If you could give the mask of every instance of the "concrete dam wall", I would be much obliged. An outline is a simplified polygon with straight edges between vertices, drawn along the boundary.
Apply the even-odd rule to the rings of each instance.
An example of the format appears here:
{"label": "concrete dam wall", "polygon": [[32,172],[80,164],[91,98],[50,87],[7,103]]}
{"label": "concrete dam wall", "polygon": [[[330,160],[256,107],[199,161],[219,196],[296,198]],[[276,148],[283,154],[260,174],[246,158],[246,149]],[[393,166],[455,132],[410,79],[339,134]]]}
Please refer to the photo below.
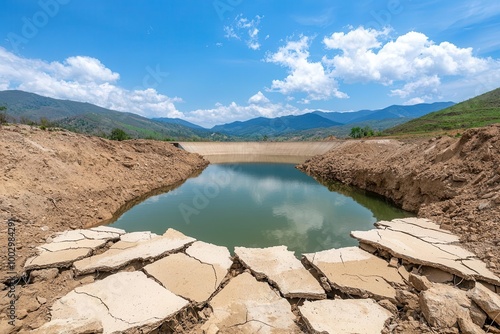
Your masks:
{"label": "concrete dam wall", "polygon": [[327,142],[179,142],[178,147],[192,153],[197,153],[201,155],[212,163],[254,162],[294,163],[301,163],[313,156],[323,154],[343,143],[343,141],[331,141]]}

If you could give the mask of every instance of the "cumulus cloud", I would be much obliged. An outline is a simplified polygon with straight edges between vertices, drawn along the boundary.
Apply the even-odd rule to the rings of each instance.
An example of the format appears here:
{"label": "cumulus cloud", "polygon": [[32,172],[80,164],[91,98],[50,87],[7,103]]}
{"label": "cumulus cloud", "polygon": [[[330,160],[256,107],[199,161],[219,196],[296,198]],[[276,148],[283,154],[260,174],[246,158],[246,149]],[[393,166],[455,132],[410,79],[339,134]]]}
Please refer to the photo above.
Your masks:
{"label": "cumulus cloud", "polygon": [[[436,95],[438,94],[438,89],[441,83],[441,81],[437,74],[432,76],[426,76],[419,78],[416,80],[405,84],[401,89],[397,89],[391,90],[391,95],[395,96],[399,96],[401,98],[406,98],[413,94],[418,94],[421,96],[428,97],[430,98],[429,94]],[[423,101],[423,98],[418,99]]]}
{"label": "cumulus cloud", "polygon": [[244,17],[241,13],[234,20],[232,24],[228,26],[224,26],[225,37],[228,39],[235,39],[244,41],[249,48],[253,50],[259,50],[261,46],[259,42],[259,27],[262,17],[257,15],[254,19],[250,20]]}
{"label": "cumulus cloud", "polygon": [[0,47],[0,90],[15,89],[23,90],[54,98],[69,99],[77,101],[93,103],[99,106],[116,110],[136,113],[148,117],[180,117],[184,115],[176,109],[175,103],[183,101],[176,97],[172,98],[158,93],[155,89],[146,87],[132,90],[123,89],[117,83],[120,77],[118,73],[114,72],[108,68],[97,59],[83,56],[70,57],[62,62],[51,62],[35,59],[22,58]]}
{"label": "cumulus cloud", "polygon": [[491,70],[499,72],[500,68],[499,62],[490,58],[481,58],[474,56],[472,48],[461,48],[449,42],[435,43],[422,33],[411,31],[394,39],[390,39],[391,29],[377,30],[360,27],[346,33],[338,32],[324,38],[323,42],[327,49],[340,52],[331,58],[323,56],[323,63],[331,70],[334,77],[346,83],[371,82],[379,83],[387,86],[402,85],[402,87],[391,90],[391,94],[403,98],[411,97],[413,101],[428,100],[439,96],[443,79],[450,78],[458,78],[464,80],[483,75]]}
{"label": "cumulus cloud", "polygon": [[249,104],[263,104],[270,103],[270,101],[260,90],[259,92],[252,96],[248,101]]}
{"label": "cumulus cloud", "polygon": [[475,56],[472,48],[462,48],[446,41],[439,43],[432,41],[423,33],[412,31],[399,36],[394,36],[395,32],[390,27],[379,30],[359,27],[345,32],[335,32],[323,38],[322,43],[327,50],[320,61],[312,61],[309,52],[312,41],[308,36],[302,36],[297,40],[288,40],[277,52],[268,54],[265,61],[288,68],[288,76],[281,80],[273,80],[269,91],[279,92],[290,97],[298,92],[307,95],[298,103],[308,103],[315,100],[328,100],[332,98],[348,98],[339,83],[343,85],[362,83],[375,83],[390,87],[389,95],[406,99],[406,103],[428,101],[445,97],[449,99],[465,97],[457,94],[456,87],[462,87],[469,93],[463,93],[466,98],[496,87],[500,76],[500,60]]}
{"label": "cumulus cloud", "polygon": [[293,40],[289,41],[275,53],[268,54],[266,58],[266,62],[274,63],[288,68],[289,74],[284,80],[273,80],[271,88],[268,90],[282,93],[286,95],[294,93],[304,93],[308,96],[301,101],[307,103],[312,100],[325,100],[333,97],[342,98],[347,98],[346,94],[338,90],[338,85],[333,75],[333,72],[326,69],[321,62],[311,62],[309,59],[309,49],[310,39],[306,36],[301,36],[299,40]]}
{"label": "cumulus cloud", "polygon": [[215,125],[229,123],[236,121],[242,121],[258,117],[264,117],[271,118],[289,115],[298,115],[307,112],[289,104],[276,103],[272,103],[261,91],[249,98],[247,105],[240,105],[235,102],[232,102],[228,105],[217,103],[214,108],[208,109],[201,109],[185,113],[185,119],[208,128],[212,127]]}

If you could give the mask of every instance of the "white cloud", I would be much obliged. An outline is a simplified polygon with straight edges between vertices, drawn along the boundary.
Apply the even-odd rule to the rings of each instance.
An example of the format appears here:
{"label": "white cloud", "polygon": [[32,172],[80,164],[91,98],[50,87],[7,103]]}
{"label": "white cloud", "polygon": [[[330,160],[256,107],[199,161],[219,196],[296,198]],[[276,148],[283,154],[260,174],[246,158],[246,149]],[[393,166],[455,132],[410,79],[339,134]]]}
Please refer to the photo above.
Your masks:
{"label": "white cloud", "polygon": [[403,103],[403,105],[413,105],[423,103],[426,101],[424,99],[419,97],[414,97],[416,98],[413,98]]}
{"label": "white cloud", "polygon": [[54,98],[67,99],[95,104],[99,106],[116,110],[136,113],[148,117],[183,117],[182,113],[177,110],[174,103],[183,101],[176,97],[172,98],[158,93],[155,89],[145,87],[140,89],[128,90],[117,85],[120,75],[105,67],[98,59],[89,57],[79,56],[68,58],[62,62],[51,62],[35,59],[22,58],[0,47],[0,90],[17,89],[31,92]]}
{"label": "white cloud", "polygon": [[437,74],[432,76],[426,76],[419,78],[415,81],[407,83],[400,89],[391,90],[391,95],[395,96],[399,96],[401,98],[406,98],[411,95],[416,93],[422,95],[431,93],[434,95],[438,95],[438,89],[441,83],[440,79]]}
{"label": "white cloud", "polygon": [[312,100],[324,100],[332,97],[343,98],[347,98],[346,94],[339,91],[337,83],[331,71],[327,71],[321,62],[309,62],[309,47],[310,39],[306,36],[301,36],[298,41],[288,41],[286,45],[280,48],[276,53],[268,54],[265,61],[278,64],[289,69],[289,75],[283,80],[273,80],[271,88],[268,90],[282,93],[286,95],[294,93],[306,93],[307,97],[301,102],[306,103]]}
{"label": "white cloud", "polygon": [[257,15],[254,19],[250,20],[244,17],[240,13],[234,20],[232,24],[228,26],[224,26],[225,37],[228,39],[232,39],[243,40],[250,49],[255,50],[259,50],[261,46],[259,42],[259,28],[260,22],[263,17]]}
{"label": "white cloud", "polygon": [[466,80],[476,77],[480,77],[491,71],[500,72],[500,63],[490,58],[480,58],[473,55],[472,48],[460,48],[449,42],[435,43],[422,33],[412,31],[386,42],[392,30],[386,29],[380,31],[360,27],[345,33],[334,33],[330,36],[324,38],[323,42],[328,49],[341,51],[332,58],[324,57],[323,62],[332,73],[333,77],[346,83],[371,82],[380,83],[387,86],[404,85],[400,88],[391,89],[391,94],[403,98],[411,97],[410,101],[419,101],[433,99],[443,94],[442,83],[444,79],[455,78]]}
{"label": "white cloud", "polygon": [[369,49],[380,47],[381,43],[378,39],[379,36],[387,36],[391,29],[385,28],[381,31],[370,29],[358,28],[360,29],[352,30],[346,34],[343,32],[338,32],[334,33],[329,37],[324,37],[323,42],[328,49],[340,49],[349,54],[361,52],[365,52]]}
{"label": "white cloud", "polygon": [[252,96],[248,101],[249,104],[263,104],[270,103],[270,101],[260,90],[259,92]]}

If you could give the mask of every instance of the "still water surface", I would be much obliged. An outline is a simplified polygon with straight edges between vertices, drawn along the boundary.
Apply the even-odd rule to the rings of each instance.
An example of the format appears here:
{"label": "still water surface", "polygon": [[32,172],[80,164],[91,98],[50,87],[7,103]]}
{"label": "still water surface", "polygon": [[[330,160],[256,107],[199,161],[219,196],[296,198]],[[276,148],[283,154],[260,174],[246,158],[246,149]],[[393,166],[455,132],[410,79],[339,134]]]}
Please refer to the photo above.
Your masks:
{"label": "still water surface", "polygon": [[198,177],[189,179],[179,187],[166,193],[149,198],[123,214],[112,226],[124,229],[129,232],[149,230],[161,235],[170,227],[185,234],[204,241],[229,247],[232,253],[234,246],[261,247],[284,245],[297,253],[313,252],[326,249],[357,245],[357,241],[348,236],[352,230],[370,230],[376,221],[410,216],[410,214],[392,206],[381,199],[341,185],[323,186],[311,177],[299,171],[292,164],[249,164],[231,164],[209,165]]}

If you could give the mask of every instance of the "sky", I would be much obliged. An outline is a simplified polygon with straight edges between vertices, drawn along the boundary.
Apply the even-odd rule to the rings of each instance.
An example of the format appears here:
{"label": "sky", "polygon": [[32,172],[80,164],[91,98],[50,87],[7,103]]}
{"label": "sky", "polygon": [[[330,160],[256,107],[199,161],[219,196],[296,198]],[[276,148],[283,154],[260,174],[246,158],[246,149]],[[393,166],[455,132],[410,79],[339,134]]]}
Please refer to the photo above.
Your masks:
{"label": "sky", "polygon": [[365,0],[351,1],[329,0],[84,0],[3,0],[0,17],[0,90],[18,89],[51,97],[92,103],[106,108],[137,113],[146,117],[168,117],[181,118],[206,127],[258,117],[276,117],[286,115],[298,115],[316,110],[331,111],[350,111],[382,108],[395,104],[410,104],[449,101],[459,102],[498,87],[500,78],[500,2],[469,0]]}

